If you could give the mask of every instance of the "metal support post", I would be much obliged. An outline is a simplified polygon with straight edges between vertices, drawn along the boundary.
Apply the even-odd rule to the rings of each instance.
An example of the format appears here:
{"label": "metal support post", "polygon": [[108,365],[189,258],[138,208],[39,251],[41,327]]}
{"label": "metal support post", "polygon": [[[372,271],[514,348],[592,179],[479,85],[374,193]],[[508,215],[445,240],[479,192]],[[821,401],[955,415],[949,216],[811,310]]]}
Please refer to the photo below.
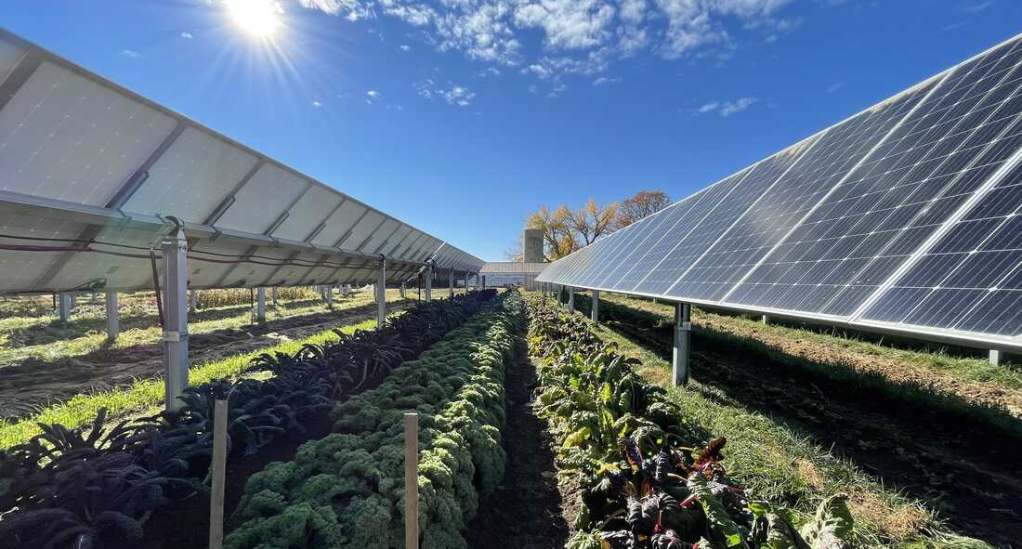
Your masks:
{"label": "metal support post", "polygon": [[279,293],[277,287],[273,287],[271,290],[271,297],[274,307],[278,307],[278,297]]}
{"label": "metal support post", "polygon": [[381,258],[378,271],[378,277],[376,285],[377,317],[377,328],[381,330],[384,326],[386,317],[386,260]]}
{"label": "metal support post", "polygon": [[449,298],[453,298],[455,294],[455,273],[452,268],[449,272]]}
{"label": "metal support post", "polygon": [[568,296],[567,307],[568,311],[573,313],[575,310],[575,295],[573,287],[568,287]]}
{"label": "metal support post", "polygon": [[72,307],[72,296],[68,293],[60,293],[58,297],[59,313],[59,318],[61,323],[68,323],[70,319]]}
{"label": "metal support post", "polygon": [[691,323],[691,306],[686,303],[676,303],[674,343],[672,362],[673,382],[676,387],[688,383],[689,375],[690,343]]}
{"label": "metal support post", "polygon": [[266,320],[266,297],[265,288],[261,287],[257,288],[256,311],[256,321],[263,324]]}
{"label": "metal support post", "polygon": [[480,275],[481,288],[482,290],[486,290],[486,276],[484,275]]}
{"label": "metal support post", "polygon": [[116,291],[108,290],[106,294],[107,337],[108,341],[112,341],[116,340],[119,334],[119,322],[118,297]]}
{"label": "metal support post", "polygon": [[599,323],[599,303],[600,297],[599,290],[592,290],[591,319],[594,323]]}
{"label": "metal support post", "polygon": [[403,281],[400,286],[400,298],[405,300],[406,296],[406,283]]}
{"label": "metal support post", "polygon": [[198,291],[199,290],[193,289],[189,291],[189,312],[193,312],[197,311]]}
{"label": "metal support post", "polygon": [[989,351],[989,360],[990,364],[997,366],[1001,366],[1003,359],[1003,351],[994,349]]}
{"label": "metal support post", "polygon": [[431,301],[431,294],[433,278],[433,272],[432,268],[427,268],[424,274],[425,283],[424,294],[424,299],[427,304]]}
{"label": "metal support post", "polygon": [[771,317],[768,315],[762,315],[761,318],[761,322],[766,325],[772,324],[771,323]]}
{"label": "metal support post", "polygon": [[176,411],[183,405],[178,398],[188,385],[189,358],[188,353],[188,333],[187,282],[188,278],[187,261],[188,244],[183,230],[178,229],[175,233],[167,236],[162,244],[164,295],[164,328],[163,337],[165,396],[165,408],[169,411]]}
{"label": "metal support post", "polygon": [[468,283],[469,279],[469,274],[466,270],[464,273],[463,281],[463,285],[466,295],[468,292],[469,287]]}
{"label": "metal support post", "polygon": [[326,286],[321,287],[322,296],[328,307],[328,308],[332,309],[333,303],[333,294],[332,287]]}

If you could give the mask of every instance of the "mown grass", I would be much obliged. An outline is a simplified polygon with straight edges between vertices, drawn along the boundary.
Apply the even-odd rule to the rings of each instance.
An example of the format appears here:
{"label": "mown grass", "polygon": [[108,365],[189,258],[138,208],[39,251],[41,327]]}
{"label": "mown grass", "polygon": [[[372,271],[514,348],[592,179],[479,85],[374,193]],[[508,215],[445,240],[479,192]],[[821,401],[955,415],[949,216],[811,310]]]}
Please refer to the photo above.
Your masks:
{"label": "mown grass", "polygon": [[[913,349],[908,342],[902,342],[896,338],[886,338],[831,328],[790,325],[774,323],[768,325],[739,315],[724,315],[694,309],[693,321],[696,325],[705,317],[749,331],[753,329],[794,339],[800,339],[820,346],[866,357],[879,357],[916,366],[963,381],[986,383],[1010,390],[1022,389],[1022,368],[991,364],[987,359],[973,356],[980,352],[934,344],[923,345],[923,350]],[[673,304],[655,303],[649,300],[610,294],[601,294],[601,298],[614,303],[655,313],[673,321]]]}
{"label": "mown grass", "polygon": [[597,329],[600,336],[619,345],[622,352],[644,362],[638,373],[667,389],[670,398],[684,410],[687,419],[714,436],[727,437],[726,462],[732,478],[749,490],[753,498],[767,501],[788,507],[798,513],[796,521],[805,520],[823,499],[837,493],[848,493],[855,520],[855,546],[860,548],[935,549],[990,549],[989,544],[954,534],[936,519],[931,511],[922,503],[881,485],[849,461],[835,457],[825,448],[815,444],[808,434],[761,414],[750,411],[718,389],[694,381],[685,387],[673,387],[670,378],[670,364],[617,332],[601,325]]}
{"label": "mown grass", "polygon": [[[135,298],[122,305],[121,319],[122,329],[116,341],[108,343],[105,331],[105,310],[101,301],[93,305],[81,299],[78,314],[73,315],[70,322],[62,327],[52,315],[11,317],[0,319],[0,367],[19,364],[31,359],[50,361],[83,355],[103,349],[122,349],[158,343],[162,336],[162,330],[158,327],[155,312],[139,304]],[[253,324],[252,310],[246,305],[204,309],[192,314],[188,329],[191,334],[204,334],[247,327]],[[371,292],[359,292],[348,298],[336,298],[332,310],[320,301],[281,302],[279,307],[274,307],[270,301],[267,305],[267,322],[302,316],[347,310],[369,305],[376,300]],[[387,291],[388,302],[400,301],[399,290]]]}
{"label": "mown grass", "polygon": [[[869,361],[868,356],[851,357],[847,359],[815,360],[789,353],[757,338],[756,333],[767,329],[784,338],[810,340],[813,344],[832,348],[846,344],[840,338],[812,332],[804,329],[763,324],[746,318],[702,312],[693,315],[694,336],[705,344],[763,358],[807,374],[839,382],[850,389],[866,394],[873,394],[911,405],[920,405],[951,418],[991,429],[992,433],[1022,441],[1022,421],[1010,410],[967,394],[958,394],[952,387],[920,380],[894,377],[889,369],[857,367],[856,361]],[[980,365],[974,360],[887,347],[873,343],[848,341],[859,352],[883,355],[886,360],[897,362],[899,356],[911,356],[914,361],[933,371],[940,364],[945,364],[947,373],[932,371],[932,376],[951,375],[965,376],[970,368],[988,368],[989,364]],[[672,306],[615,296],[607,300],[604,310],[611,314],[614,307],[631,310],[631,314],[655,316],[664,325],[673,324]],[[997,382],[989,382],[987,390],[992,392],[1017,390]],[[707,321],[711,315],[714,323],[737,328],[731,332],[713,329]],[[576,296],[577,308],[587,310],[589,302],[587,296]],[[1011,379],[1015,373],[1004,367],[999,367],[1007,373],[1000,374],[1000,379]]]}
{"label": "mown grass", "polygon": [[[25,442],[41,432],[38,423],[59,424],[69,427],[79,427],[91,422],[103,407],[113,416],[120,416],[161,405],[164,398],[164,384],[162,379],[136,380],[131,387],[87,394],[79,394],[67,401],[44,409],[31,417],[14,422],[0,422],[0,449],[6,449]],[[319,344],[338,339],[337,334],[332,330],[326,330],[308,338],[283,342],[269,347],[192,367],[189,371],[189,385],[196,385],[220,378],[237,378],[245,374],[252,360],[261,354],[279,352],[294,353],[306,343]],[[374,330],[377,322],[373,319],[339,327],[342,332],[350,334],[357,330]]]}

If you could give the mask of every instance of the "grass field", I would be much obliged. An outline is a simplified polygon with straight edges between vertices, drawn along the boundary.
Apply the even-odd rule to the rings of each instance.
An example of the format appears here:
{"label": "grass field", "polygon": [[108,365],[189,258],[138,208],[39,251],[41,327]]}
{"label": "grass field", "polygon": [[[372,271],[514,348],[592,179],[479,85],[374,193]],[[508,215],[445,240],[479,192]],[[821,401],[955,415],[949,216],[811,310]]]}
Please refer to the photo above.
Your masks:
{"label": "grass field", "polygon": [[[120,301],[121,333],[115,342],[107,342],[105,306],[102,295],[94,299],[80,298],[68,324],[61,324],[53,310],[43,310],[41,298],[7,299],[2,308],[4,314],[0,318],[0,372],[5,367],[17,365],[31,359],[46,361],[78,356],[103,349],[122,349],[159,342],[162,332],[158,323],[155,302],[151,293],[123,295]],[[203,307],[203,294],[215,294],[221,289],[200,292],[199,309],[189,314],[189,333],[195,335],[242,328],[254,324],[254,311],[250,304],[227,304],[230,300],[218,298],[216,307]],[[280,299],[277,305],[267,299],[267,322],[277,320],[360,307],[373,303],[375,298],[371,291],[362,291],[344,299],[336,292],[332,310],[314,292],[300,293],[293,292],[298,299]],[[387,290],[387,302],[400,301],[399,289]],[[225,290],[245,296],[247,291]]]}

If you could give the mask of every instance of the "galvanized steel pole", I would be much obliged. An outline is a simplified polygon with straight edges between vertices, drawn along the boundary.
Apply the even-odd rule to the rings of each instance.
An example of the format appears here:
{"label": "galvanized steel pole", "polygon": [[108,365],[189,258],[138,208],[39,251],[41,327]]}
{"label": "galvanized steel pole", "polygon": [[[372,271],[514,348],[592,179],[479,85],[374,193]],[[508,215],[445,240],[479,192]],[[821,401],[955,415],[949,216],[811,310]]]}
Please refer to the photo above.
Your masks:
{"label": "galvanized steel pole", "polygon": [[257,289],[256,318],[257,322],[262,323],[266,322],[266,297],[265,288],[261,287]]}
{"label": "galvanized steel pole", "polygon": [[189,366],[188,347],[188,331],[187,258],[188,244],[183,230],[177,229],[175,233],[167,236],[162,244],[164,291],[164,326],[163,339],[165,394],[165,408],[169,411],[176,411],[183,405],[178,398],[188,385],[188,370]]}
{"label": "galvanized steel pole", "polygon": [[599,323],[599,305],[600,297],[599,290],[592,290],[591,320],[595,323]]}
{"label": "galvanized steel pole", "polygon": [[117,292],[109,289],[106,293],[107,340],[112,341],[116,340],[119,334],[119,320],[118,299]]}
{"label": "galvanized steel pole", "polygon": [[676,303],[674,343],[672,364],[673,382],[676,387],[688,383],[689,375],[690,343],[691,321],[691,306],[686,303]]}
{"label": "galvanized steel pole", "polygon": [[381,258],[378,271],[378,277],[376,287],[377,315],[377,328],[382,329],[385,323],[386,315],[386,258]]}

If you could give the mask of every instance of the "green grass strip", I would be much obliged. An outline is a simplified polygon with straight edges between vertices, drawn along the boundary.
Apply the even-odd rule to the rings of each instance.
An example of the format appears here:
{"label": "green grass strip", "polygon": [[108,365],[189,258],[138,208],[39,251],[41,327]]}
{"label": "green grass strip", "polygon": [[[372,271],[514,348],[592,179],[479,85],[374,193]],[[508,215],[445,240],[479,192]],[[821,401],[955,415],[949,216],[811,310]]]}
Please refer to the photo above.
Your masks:
{"label": "green grass strip", "polygon": [[[164,398],[164,383],[162,379],[135,380],[131,387],[87,394],[80,394],[64,402],[45,408],[34,416],[13,422],[0,422],[0,449],[6,449],[26,442],[42,432],[37,423],[58,424],[71,428],[86,425],[96,417],[100,409],[106,408],[112,417],[162,405]],[[190,368],[189,373],[189,384],[195,386],[219,378],[234,378],[246,372],[252,360],[261,354],[277,352],[294,353],[307,343],[319,344],[338,339],[333,330],[326,330],[304,339],[289,341]],[[342,332],[350,334],[357,330],[374,330],[376,323],[375,318],[358,323],[339,327]]]}

